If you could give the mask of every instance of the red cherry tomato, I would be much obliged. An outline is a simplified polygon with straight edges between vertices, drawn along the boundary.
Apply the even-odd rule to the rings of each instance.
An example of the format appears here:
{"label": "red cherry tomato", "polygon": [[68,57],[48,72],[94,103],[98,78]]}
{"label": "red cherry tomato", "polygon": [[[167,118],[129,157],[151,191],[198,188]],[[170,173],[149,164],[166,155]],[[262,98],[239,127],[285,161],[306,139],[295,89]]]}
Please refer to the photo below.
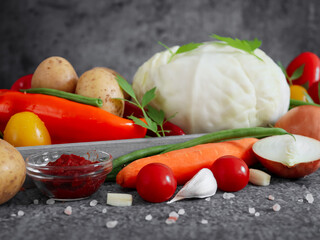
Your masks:
{"label": "red cherry tomato", "polygon": [[304,84],[308,85],[305,87],[310,87],[313,83],[319,81],[320,77],[320,61],[319,57],[315,54],[311,52],[303,52],[294,59],[291,62],[288,66],[286,70],[289,77],[291,77],[295,70],[297,69],[304,64],[304,66],[303,73],[301,77],[293,81],[293,84],[300,85],[304,85]]}
{"label": "red cherry tomato", "polygon": [[31,88],[31,82],[33,74],[29,74],[29,75],[24,76],[20,78],[12,85],[11,90],[19,91],[21,89],[27,89]]}
{"label": "red cherry tomato", "polygon": [[163,164],[159,163],[152,163],[143,167],[139,172],[137,177],[136,186],[137,191],[140,196],[145,200],[149,202],[158,203],[166,201],[170,199],[174,194],[177,187],[177,182],[175,178],[171,169],[167,166]]}
{"label": "red cherry tomato", "polygon": [[312,99],[315,103],[320,104],[320,100],[319,95],[320,97],[319,87],[320,81],[313,83],[308,90],[308,93]]}
{"label": "red cherry tomato", "polygon": [[217,159],[212,165],[210,169],[211,169],[217,182],[218,188],[223,191],[229,192],[233,192],[238,191],[244,188],[248,184],[249,178],[249,170],[247,164],[241,159],[231,155],[227,155]]}

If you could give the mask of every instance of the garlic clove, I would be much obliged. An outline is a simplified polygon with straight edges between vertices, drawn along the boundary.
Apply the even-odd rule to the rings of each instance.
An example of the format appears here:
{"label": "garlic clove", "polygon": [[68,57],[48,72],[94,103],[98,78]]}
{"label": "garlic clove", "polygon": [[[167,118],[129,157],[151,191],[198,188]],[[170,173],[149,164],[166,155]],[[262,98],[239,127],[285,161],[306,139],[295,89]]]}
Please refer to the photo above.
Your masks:
{"label": "garlic clove", "polygon": [[250,168],[249,171],[250,172],[249,177],[249,182],[255,185],[260,186],[266,186],[270,185],[270,183],[271,175],[268,174],[260,170],[256,169],[254,169]]}
{"label": "garlic clove", "polygon": [[203,168],[190,180],[185,184],[181,190],[177,193],[175,197],[168,202],[169,204],[186,198],[204,198],[212,196],[216,193],[217,189],[217,183],[211,170],[207,168]]}

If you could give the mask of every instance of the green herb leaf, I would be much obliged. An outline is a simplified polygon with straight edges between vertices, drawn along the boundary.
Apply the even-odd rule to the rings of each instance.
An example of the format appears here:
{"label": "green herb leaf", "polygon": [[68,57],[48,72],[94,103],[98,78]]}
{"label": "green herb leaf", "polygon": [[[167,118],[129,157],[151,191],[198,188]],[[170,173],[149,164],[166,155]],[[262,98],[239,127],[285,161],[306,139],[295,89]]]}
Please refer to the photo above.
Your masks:
{"label": "green herb leaf", "polygon": [[144,95],[142,99],[142,107],[144,107],[148,105],[155,97],[155,92],[156,88],[155,87],[147,91]]}
{"label": "green herb leaf", "polygon": [[133,98],[135,99],[136,97],[134,92],[130,84],[123,78],[119,75],[117,73],[116,78],[116,79],[121,88]]}
{"label": "green herb leaf", "polygon": [[159,44],[168,50],[171,54],[172,56],[174,54],[170,48],[166,45],[163,43],[159,41],[158,40],[158,44]]}
{"label": "green herb leaf", "polygon": [[186,44],[179,47],[175,54],[175,55],[178,54],[188,52],[193,50],[197,48],[203,44],[204,43],[196,43],[193,42]]}
{"label": "green herb leaf", "polygon": [[176,116],[177,112],[176,113],[167,118],[166,121],[169,121]]}
{"label": "green herb leaf", "polygon": [[144,119],[146,120],[148,125],[148,129],[149,129],[154,132],[157,133],[158,131],[158,127],[156,126],[158,126],[156,122],[154,122],[151,118],[147,117]]}
{"label": "green herb leaf", "polygon": [[165,115],[163,110],[159,110],[159,111],[151,106],[149,104],[148,109],[148,114],[151,119],[159,125],[163,123],[165,118]]}
{"label": "green herb leaf", "polygon": [[168,63],[171,62],[172,58],[178,54],[179,54],[191,51],[197,48],[203,44],[204,43],[195,43],[193,42],[180,46],[174,54],[171,49],[167,46],[161,42],[157,42],[161,45],[167,49],[171,54],[171,56],[169,60],[168,59]]}
{"label": "green herb leaf", "polygon": [[[165,131],[163,130],[164,116],[164,112],[161,110],[159,111],[153,108],[149,105],[148,104],[155,98],[155,94],[156,88],[154,88],[146,92],[142,99],[142,103],[139,102],[130,84],[124,79],[120,76],[116,74],[116,79],[121,88],[129,94],[134,101],[134,102],[127,99],[117,98],[113,98],[116,99],[121,99],[121,100],[129,102],[140,108],[143,114],[143,116],[146,122],[145,122],[138,118],[134,116],[129,116],[128,118],[134,121],[135,124],[143,127],[153,132],[159,137],[161,136],[159,132],[161,132],[164,137],[165,135]],[[147,107],[148,111],[146,113],[145,107]],[[158,130],[158,125],[160,129],[160,131],[158,131]]]}
{"label": "green herb leaf", "polygon": [[291,78],[292,81],[297,79],[301,77],[303,73],[305,64],[302,65],[294,71],[290,78]]}
{"label": "green herb leaf", "polygon": [[143,127],[148,129],[149,127],[147,124],[140,119],[136,117],[131,115],[132,116],[128,116],[129,119],[133,120],[135,124]]}
{"label": "green herb leaf", "polygon": [[277,62],[278,66],[279,66],[286,77],[287,78],[289,79],[289,77],[286,71],[286,69],[282,64],[280,61]]}
{"label": "green herb leaf", "polygon": [[[277,63],[288,80],[289,81],[289,85],[293,85],[293,84],[292,80],[293,81],[301,77],[303,73],[304,69],[304,64],[300,66],[300,67],[295,70],[291,76],[291,78],[288,74],[285,67],[284,67],[280,61],[277,62]],[[303,86],[307,89],[308,88],[308,84],[307,82],[306,86]]]}
{"label": "green herb leaf", "polygon": [[229,37],[224,37],[214,34],[213,33],[210,37],[214,38],[223,42],[227,45],[237,48],[257,57],[259,60],[263,60],[261,58],[257,56],[253,51],[261,46],[261,41],[256,38],[253,40],[241,40],[237,38],[234,39]]}

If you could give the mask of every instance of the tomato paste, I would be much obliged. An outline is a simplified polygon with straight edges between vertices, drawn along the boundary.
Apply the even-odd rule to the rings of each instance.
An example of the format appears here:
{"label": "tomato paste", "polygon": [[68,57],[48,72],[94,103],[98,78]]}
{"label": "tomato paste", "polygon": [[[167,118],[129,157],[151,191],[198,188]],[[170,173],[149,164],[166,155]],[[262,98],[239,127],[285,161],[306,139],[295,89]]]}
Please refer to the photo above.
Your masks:
{"label": "tomato paste", "polygon": [[104,182],[106,175],[104,171],[98,171],[102,170],[103,166],[97,166],[92,164],[99,163],[98,161],[94,162],[89,161],[82,157],[72,154],[68,155],[63,153],[60,158],[53,162],[50,162],[46,165],[51,167],[47,171],[46,169],[45,173],[54,177],[53,179],[48,180],[44,180],[47,189],[54,198],[63,199],[75,199],[87,197],[97,191],[101,184]]}

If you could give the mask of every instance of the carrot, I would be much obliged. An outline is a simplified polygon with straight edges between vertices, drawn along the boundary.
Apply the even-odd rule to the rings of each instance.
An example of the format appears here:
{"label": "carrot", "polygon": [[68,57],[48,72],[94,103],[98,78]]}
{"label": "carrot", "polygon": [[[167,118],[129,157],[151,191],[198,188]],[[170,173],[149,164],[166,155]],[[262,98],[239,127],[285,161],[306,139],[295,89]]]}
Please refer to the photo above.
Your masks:
{"label": "carrot", "polygon": [[214,143],[201,144],[196,146],[172,151],[165,153],[139,159],[131,163],[125,167],[117,174],[116,181],[120,186],[127,188],[135,188],[136,180],[139,171],[147,164],[156,162],[164,164],[171,168],[177,181],[178,185],[183,185],[194,176],[197,172],[203,168],[209,168],[215,160],[224,155],[232,155],[243,159],[248,165],[252,165],[256,160],[252,150],[252,145],[259,139],[253,138],[241,138],[243,139]]}

